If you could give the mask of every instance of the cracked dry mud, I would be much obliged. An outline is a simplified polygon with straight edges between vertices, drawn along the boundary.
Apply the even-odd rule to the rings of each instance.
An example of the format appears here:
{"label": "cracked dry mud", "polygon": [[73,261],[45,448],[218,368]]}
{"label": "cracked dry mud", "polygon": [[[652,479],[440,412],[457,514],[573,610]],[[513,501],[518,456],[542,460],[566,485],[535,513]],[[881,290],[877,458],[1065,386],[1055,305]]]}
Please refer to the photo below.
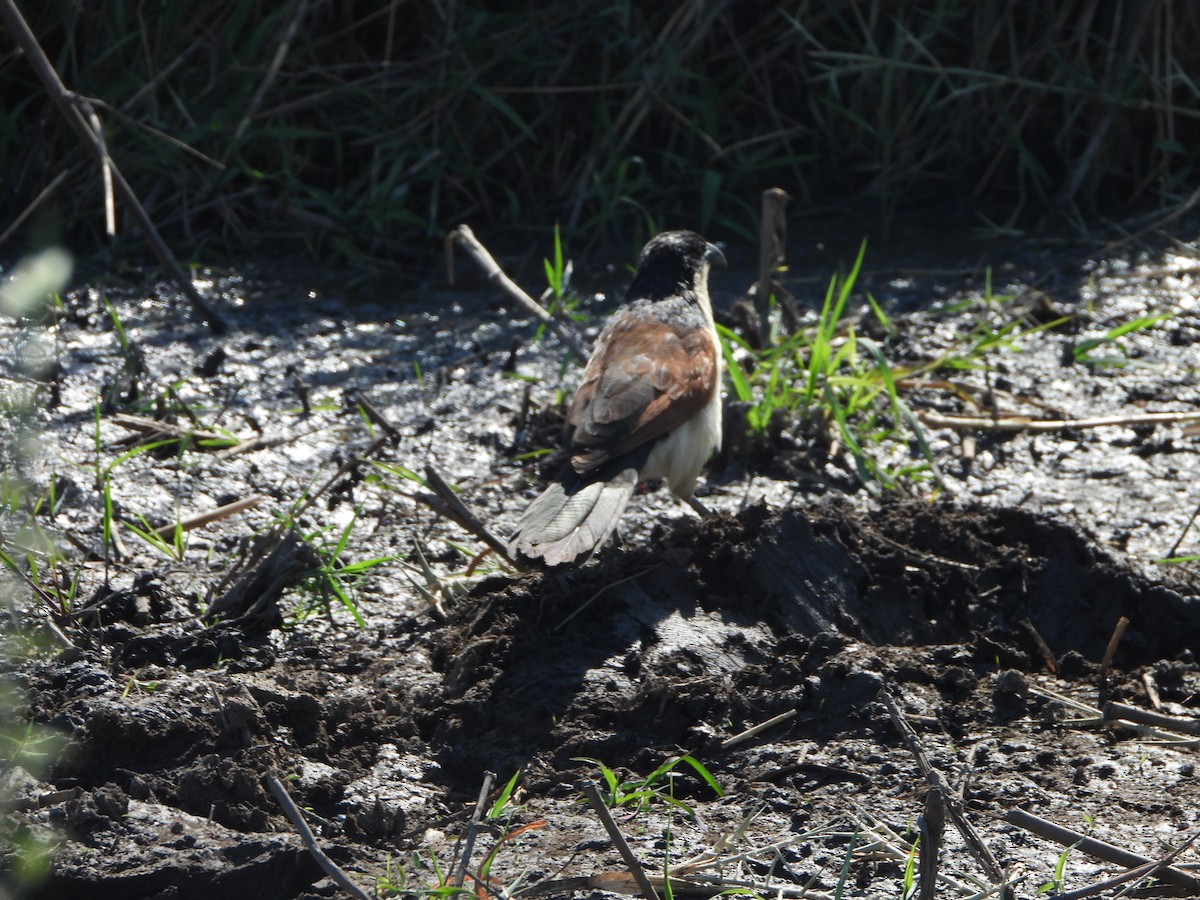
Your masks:
{"label": "cracked dry mud", "polygon": [[[192,533],[182,561],[172,561],[124,531],[125,556],[107,567],[94,559],[82,569],[77,616],[59,623],[75,649],[47,648],[34,599],[22,588],[7,633],[13,728],[57,740],[5,753],[0,870],[10,896],[138,898],[338,896],[262,783],[273,772],[307,811],[321,847],[369,893],[386,874],[418,892],[451,868],[486,772],[522,775],[511,813],[480,828],[473,869],[509,830],[536,824],[500,847],[490,873],[496,887],[586,897],[629,886],[629,875],[577,784],[600,776],[592,758],[632,778],[686,750],[725,788],[721,798],[684,766],[669,790],[696,813],[689,817],[664,802],[617,812],[621,829],[651,874],[730,839],[725,865],[693,874],[786,896],[832,896],[854,834],[858,838],[842,896],[901,896],[906,832],[923,810],[925,781],[880,696],[888,689],[915,728],[932,765],[963,791],[963,807],[1022,898],[1051,880],[1062,847],[1003,820],[1018,807],[1152,859],[1200,828],[1195,752],[1083,712],[1109,699],[1186,718],[1197,705],[1200,614],[1194,567],[1153,565],[1183,531],[1196,502],[1199,438],[1183,425],[1107,427],[1033,436],[979,434],[974,459],[963,458],[959,432],[929,432],[946,484],[875,498],[858,489],[844,457],[819,458],[803,433],[781,433],[770,451],[723,459],[711,469],[704,522],[654,491],[638,496],[619,544],[585,567],[515,578],[496,571],[461,581],[468,590],[436,618],[398,560],[353,585],[364,627],[340,607],[269,632],[200,624],[201,604],[249,536],[374,439],[354,403],[364,395],[399,431],[378,457],[418,470],[432,460],[497,532],[504,532],[540,484],[536,465],[517,463],[516,421],[530,375],[535,408],[577,376],[554,343],[531,343],[533,325],[476,296],[441,294],[426,309],[402,313],[259,277],[220,275],[213,285],[236,329],[221,340],[203,336],[168,291],[106,290],[145,369],[133,377],[96,288],[75,292],[53,328],[3,326],[8,343],[56,362],[38,408],[5,420],[7,468],[60,498],[47,532],[96,552],[102,503],[94,486],[97,394],[109,385],[153,397],[169,385],[211,425],[288,441],[224,459],[198,448],[160,458],[140,453],[111,469],[117,516],[166,523],[253,494],[261,505]],[[963,372],[959,381],[1019,411],[1069,416],[1196,409],[1200,316],[1182,262],[1164,256],[1126,268],[1087,271],[1066,262],[1043,302],[1081,312],[1072,323],[991,355],[992,373]],[[464,572],[478,542],[411,499],[412,483],[379,484],[363,462],[302,516],[301,529],[337,536],[353,520],[346,558],[412,557],[417,542],[441,576]],[[991,309],[898,312],[884,351],[895,365],[943,353]],[[1071,342],[1164,307],[1175,316],[1125,340],[1135,366],[1091,368],[1067,363]],[[951,825],[941,852],[942,896],[969,896],[990,879]],[[930,284],[881,269],[865,286],[895,306],[902,291],[951,297],[970,286]],[[1074,851],[1064,871],[1068,888],[1100,880],[1120,868]],[[962,411],[956,392],[927,384],[906,396],[913,408]],[[118,459],[126,433],[106,408],[99,423],[101,464]],[[40,880],[21,873],[17,848],[52,843],[54,859]],[[1120,617],[1129,619],[1105,682],[1098,667]],[[995,266],[1015,283],[1047,261]],[[779,716],[774,726],[737,742],[729,739]],[[731,292],[717,275],[717,305],[728,309]]]}

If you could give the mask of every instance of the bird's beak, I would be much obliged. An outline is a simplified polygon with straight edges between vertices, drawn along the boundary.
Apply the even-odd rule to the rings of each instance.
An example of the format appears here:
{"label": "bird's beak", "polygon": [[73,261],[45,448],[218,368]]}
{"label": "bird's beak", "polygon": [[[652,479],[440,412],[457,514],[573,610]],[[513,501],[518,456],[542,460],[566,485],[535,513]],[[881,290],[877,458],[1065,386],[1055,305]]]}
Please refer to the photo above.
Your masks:
{"label": "bird's beak", "polygon": [[727,261],[723,253],[720,245],[715,243],[708,243],[705,251],[703,255],[704,259],[711,264],[719,264],[723,266],[727,266]]}

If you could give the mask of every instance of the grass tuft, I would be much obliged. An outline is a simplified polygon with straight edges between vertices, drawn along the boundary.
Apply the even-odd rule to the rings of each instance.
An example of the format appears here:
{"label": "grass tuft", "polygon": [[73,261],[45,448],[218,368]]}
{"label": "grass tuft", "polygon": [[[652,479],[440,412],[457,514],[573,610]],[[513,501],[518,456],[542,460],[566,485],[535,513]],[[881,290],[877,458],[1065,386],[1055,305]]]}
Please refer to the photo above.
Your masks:
{"label": "grass tuft", "polygon": [[[383,266],[405,252],[424,251],[455,222],[561,222],[567,232],[635,247],[671,221],[753,240],[756,210],[742,199],[779,184],[809,205],[865,195],[890,214],[917,199],[967,198],[1005,231],[1027,217],[1059,213],[1082,224],[1092,209],[1175,202],[1192,190],[1200,143],[1200,90],[1186,73],[1200,69],[1200,7],[1188,1],[1030,4],[1014,0],[876,3],[860,0],[761,8],[728,2],[655,6],[583,0],[514,8],[479,3],[337,4],[295,3],[265,7],[250,0],[107,3],[81,14],[73,0],[24,5],[34,30],[68,87],[97,103],[113,157],[164,232],[202,256],[284,241],[315,256]],[[23,235],[31,246],[56,233],[82,247],[105,248],[102,182],[19,53],[0,57],[0,157],[14,214],[36,207]]]}

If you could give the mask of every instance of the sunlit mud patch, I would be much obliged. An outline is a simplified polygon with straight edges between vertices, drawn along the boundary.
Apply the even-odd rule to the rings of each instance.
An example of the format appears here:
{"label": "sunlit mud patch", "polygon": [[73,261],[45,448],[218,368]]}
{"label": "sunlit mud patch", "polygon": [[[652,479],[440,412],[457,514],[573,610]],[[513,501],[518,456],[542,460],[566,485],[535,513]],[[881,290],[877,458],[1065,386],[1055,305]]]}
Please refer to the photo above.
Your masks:
{"label": "sunlit mud patch", "polygon": [[[436,661],[449,699],[431,730],[446,750],[448,767],[513,766],[532,750],[554,748],[561,757],[626,753],[646,744],[694,746],[705,737],[695,724],[729,719],[763,687],[780,687],[790,679],[798,692],[823,659],[850,640],[868,645],[957,645],[964,660],[1045,672],[1065,660],[1099,662],[1120,617],[1131,620],[1115,660],[1126,669],[1181,655],[1200,626],[1200,605],[1185,586],[1146,582],[1063,524],[1018,510],[967,509],[902,501],[865,513],[838,502],[782,512],[759,507],[699,524],[689,520],[651,541],[655,549],[613,550],[596,565],[572,572],[538,574],[461,607],[456,625],[441,634]],[[857,686],[840,685],[838,703],[869,700],[875,689],[872,677]]]}

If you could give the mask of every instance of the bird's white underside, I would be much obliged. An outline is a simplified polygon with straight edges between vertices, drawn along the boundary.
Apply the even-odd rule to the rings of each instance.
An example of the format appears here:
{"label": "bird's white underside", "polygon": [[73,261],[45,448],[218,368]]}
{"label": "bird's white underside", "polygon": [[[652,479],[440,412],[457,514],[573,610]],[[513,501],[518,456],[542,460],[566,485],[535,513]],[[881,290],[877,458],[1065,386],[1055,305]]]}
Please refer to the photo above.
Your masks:
{"label": "bird's white underside", "polygon": [[[664,477],[673,495],[687,501],[693,494],[698,476],[712,453],[720,447],[722,434],[721,375],[721,348],[714,329],[712,336],[718,366],[711,399],[699,413],[658,440],[645,465],[639,473],[640,479],[645,481]],[[711,323],[711,310],[704,310]]]}

